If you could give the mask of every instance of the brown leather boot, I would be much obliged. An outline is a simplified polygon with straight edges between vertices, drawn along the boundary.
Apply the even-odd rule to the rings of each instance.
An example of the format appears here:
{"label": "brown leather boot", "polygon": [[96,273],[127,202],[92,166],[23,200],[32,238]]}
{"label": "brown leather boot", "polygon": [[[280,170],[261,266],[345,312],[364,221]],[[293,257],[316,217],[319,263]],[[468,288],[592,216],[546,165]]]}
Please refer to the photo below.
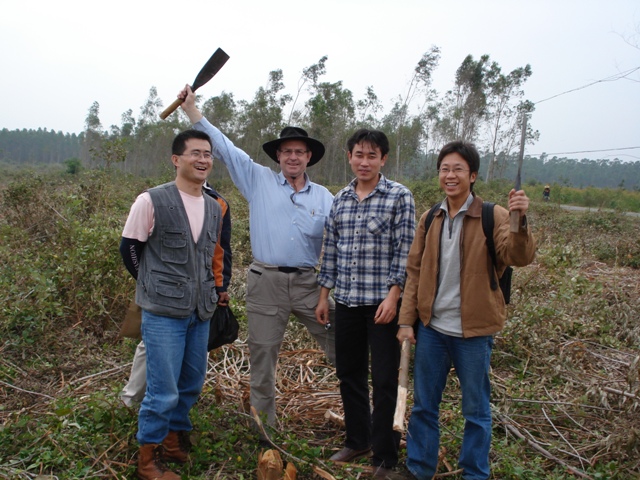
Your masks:
{"label": "brown leather boot", "polygon": [[163,457],[164,449],[161,444],[146,444],[140,446],[138,457],[138,464],[137,475],[140,480],[180,480],[181,477],[169,469],[165,463]]}
{"label": "brown leather boot", "polygon": [[191,447],[190,435],[188,431],[170,431],[166,438],[164,440],[162,444],[164,448],[164,460],[181,464],[187,463]]}

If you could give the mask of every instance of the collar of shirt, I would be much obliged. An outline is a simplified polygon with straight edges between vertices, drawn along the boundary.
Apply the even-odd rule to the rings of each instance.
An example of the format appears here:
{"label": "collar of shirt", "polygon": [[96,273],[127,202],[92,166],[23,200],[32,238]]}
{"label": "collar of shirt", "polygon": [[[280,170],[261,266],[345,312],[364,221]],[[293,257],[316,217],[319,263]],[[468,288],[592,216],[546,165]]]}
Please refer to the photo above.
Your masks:
{"label": "collar of shirt", "polygon": [[[295,190],[293,188],[281,171],[278,174],[278,178],[279,184],[284,186],[287,185],[293,190]],[[305,184],[303,188],[297,192],[294,193],[299,193],[307,190],[311,187],[311,183],[309,178],[305,171],[304,175],[305,183]]]}
{"label": "collar of shirt", "polygon": [[[389,190],[388,180],[386,178],[383,174],[379,174],[379,180],[376,186],[372,191],[365,199],[375,194],[376,192],[385,193]],[[354,196],[355,198],[359,198],[358,197],[356,192],[357,178],[354,178],[346,187],[349,191],[350,195]]]}
{"label": "collar of shirt", "polygon": [[203,189],[211,196],[212,196],[217,199],[218,198],[218,194],[216,190],[212,187],[210,185],[207,180],[206,182],[205,180],[205,184],[203,185]]}
{"label": "collar of shirt", "polygon": [[[473,203],[474,197],[473,193],[470,193],[465,203],[457,214],[462,213],[467,211],[471,204]],[[446,198],[442,201],[440,209],[446,213],[447,217],[449,216],[447,198]]]}

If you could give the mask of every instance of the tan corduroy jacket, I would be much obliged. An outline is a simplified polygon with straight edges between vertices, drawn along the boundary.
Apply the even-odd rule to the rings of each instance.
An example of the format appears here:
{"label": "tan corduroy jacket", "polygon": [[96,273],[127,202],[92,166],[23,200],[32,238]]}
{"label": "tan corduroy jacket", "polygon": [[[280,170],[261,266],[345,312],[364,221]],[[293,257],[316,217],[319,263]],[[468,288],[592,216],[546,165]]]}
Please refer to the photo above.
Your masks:
{"label": "tan corduroy jacket", "polygon": [[[481,221],[482,201],[481,197],[475,197],[463,220],[460,251],[461,267],[460,284],[462,329],[464,338],[494,334],[503,328],[506,317],[506,307],[501,289],[491,290],[489,274],[493,275],[493,268],[486,244]],[[407,276],[398,323],[412,326],[419,317],[426,326],[430,322],[433,303],[437,294],[440,253],[440,239],[443,226],[444,214],[443,210],[437,210],[427,234],[425,238],[425,227],[426,211],[422,216],[408,256],[407,267]],[[525,225],[516,233],[510,233],[509,222],[509,212],[497,204],[494,209],[494,241],[496,250],[498,275],[499,278],[507,266],[525,266],[533,261],[535,254],[535,241],[524,218]]]}

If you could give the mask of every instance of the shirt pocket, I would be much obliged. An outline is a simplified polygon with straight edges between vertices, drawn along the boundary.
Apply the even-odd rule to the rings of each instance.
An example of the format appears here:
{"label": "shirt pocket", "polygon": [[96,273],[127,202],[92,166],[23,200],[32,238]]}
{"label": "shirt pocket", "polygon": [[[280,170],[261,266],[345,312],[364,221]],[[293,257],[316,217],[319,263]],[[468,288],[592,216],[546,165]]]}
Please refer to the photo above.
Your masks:
{"label": "shirt pocket", "polygon": [[191,290],[187,278],[183,276],[170,274],[165,272],[151,271],[149,278],[150,282],[149,295],[153,303],[160,305],[178,308],[188,308],[191,304]]}
{"label": "shirt pocket", "polygon": [[164,262],[183,265],[187,263],[188,259],[188,250],[187,246],[188,238],[187,232],[183,230],[167,229],[163,229],[161,235],[161,260]]}
{"label": "shirt pocket", "polygon": [[371,216],[368,220],[366,225],[368,232],[374,235],[379,236],[387,234],[390,230],[390,222],[388,218],[384,216]]}
{"label": "shirt pocket", "polygon": [[215,310],[217,306],[218,296],[215,287],[215,281],[204,281],[201,285],[201,294],[204,300],[204,307],[208,313],[212,314]]}
{"label": "shirt pocket", "polygon": [[297,215],[294,219],[301,233],[307,237],[315,239],[320,239],[323,237],[326,215],[315,212],[305,212],[301,215]]}

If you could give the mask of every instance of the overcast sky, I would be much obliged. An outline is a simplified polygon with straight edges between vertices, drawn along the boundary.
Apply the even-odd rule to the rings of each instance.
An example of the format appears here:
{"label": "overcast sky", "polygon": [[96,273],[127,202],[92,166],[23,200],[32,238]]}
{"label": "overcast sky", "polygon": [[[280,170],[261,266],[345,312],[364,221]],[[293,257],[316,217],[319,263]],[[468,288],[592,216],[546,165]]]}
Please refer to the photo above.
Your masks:
{"label": "overcast sky", "polygon": [[[259,86],[266,86],[269,71],[282,68],[287,91],[293,94],[302,70],[327,55],[327,73],[321,81],[340,81],[360,100],[371,85],[387,112],[395,99],[406,91],[416,63],[433,44],[441,49],[440,65],[434,73],[434,86],[441,94],[452,88],[455,71],[469,53],[476,59],[485,53],[501,65],[504,73],[530,63],[534,74],[525,85],[526,99],[536,102],[640,67],[640,48],[629,45],[624,38],[640,46],[640,2],[636,0],[385,0],[325,0],[321,2],[250,0],[172,2],[143,0],[113,0],[105,2],[67,0],[3,1],[0,10],[0,129],[42,129],[81,133],[89,107],[99,101],[102,126],[120,125],[121,114],[131,108],[136,118],[153,85],[166,107],[184,84],[193,82],[195,75],[218,46],[232,57],[215,78],[198,91],[206,98],[231,91],[237,100],[250,100]],[[573,158],[616,158],[640,161],[640,69],[626,79],[598,83],[538,104],[529,124],[541,132],[538,144],[527,147],[526,154],[536,155],[545,152]],[[566,152],[630,148],[636,149],[570,154]]]}

